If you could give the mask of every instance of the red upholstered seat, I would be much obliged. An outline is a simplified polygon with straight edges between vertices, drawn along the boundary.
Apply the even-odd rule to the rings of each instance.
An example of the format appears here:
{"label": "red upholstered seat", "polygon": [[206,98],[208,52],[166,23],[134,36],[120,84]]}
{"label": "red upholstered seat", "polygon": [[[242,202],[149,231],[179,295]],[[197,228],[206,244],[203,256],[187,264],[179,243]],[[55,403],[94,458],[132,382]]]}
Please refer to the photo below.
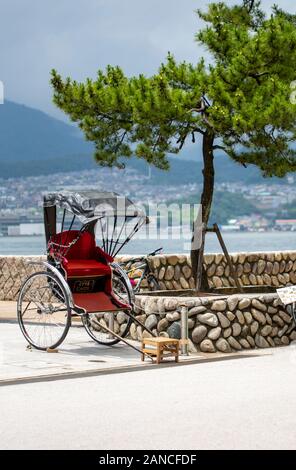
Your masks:
{"label": "red upholstered seat", "polygon": [[62,255],[62,264],[69,278],[73,277],[98,276],[111,276],[111,269],[107,263],[113,261],[113,258],[106,253],[101,248],[97,247],[96,248],[95,237],[88,232],[80,233],[77,229],[56,234],[50,241],[58,245],[68,245],[78,237],[78,239],[69,249],[60,247],[52,244],[50,251],[51,255],[54,256],[55,252]]}
{"label": "red upholstered seat", "polygon": [[100,262],[95,260],[85,259],[74,259],[76,260],[69,259],[71,260],[63,261],[63,265],[67,272],[69,278],[73,277],[96,276],[106,276],[110,275],[111,271],[109,266]]}

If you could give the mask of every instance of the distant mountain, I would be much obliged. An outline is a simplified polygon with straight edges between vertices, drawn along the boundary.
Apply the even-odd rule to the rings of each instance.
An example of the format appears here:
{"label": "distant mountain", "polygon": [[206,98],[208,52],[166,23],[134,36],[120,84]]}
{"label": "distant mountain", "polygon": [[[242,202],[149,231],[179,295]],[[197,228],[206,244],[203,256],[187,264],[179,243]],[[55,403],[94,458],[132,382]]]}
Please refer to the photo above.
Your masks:
{"label": "distant mountain", "polygon": [[[93,145],[83,140],[82,135],[78,129],[35,109],[9,101],[0,106],[0,178],[44,175],[56,172],[80,171],[97,167],[93,158]],[[168,173],[151,167],[151,177],[148,184],[171,184],[202,183],[202,165],[199,142],[194,145],[188,145],[182,150],[182,154],[170,158],[171,168]],[[264,181],[256,167],[252,166],[245,168],[233,162],[226,155],[219,155],[215,158],[216,176],[216,182],[228,182],[243,181],[247,183],[256,183]],[[126,166],[140,171],[146,177],[149,172],[148,165],[142,160],[133,158],[126,161]]]}
{"label": "distant mountain", "polygon": [[76,128],[35,109],[9,101],[5,101],[4,105],[0,105],[0,164],[15,162],[41,161],[43,160],[61,157],[71,154],[91,153],[93,148],[91,144],[84,141]]}

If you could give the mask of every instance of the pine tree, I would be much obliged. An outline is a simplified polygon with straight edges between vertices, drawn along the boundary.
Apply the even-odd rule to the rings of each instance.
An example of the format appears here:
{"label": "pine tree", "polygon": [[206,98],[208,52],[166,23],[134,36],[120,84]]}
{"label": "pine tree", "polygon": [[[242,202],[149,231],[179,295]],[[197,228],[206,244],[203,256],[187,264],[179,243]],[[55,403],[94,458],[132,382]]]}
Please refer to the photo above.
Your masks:
{"label": "pine tree", "polygon": [[[73,121],[78,122],[87,139],[95,143],[95,158],[100,165],[111,166],[122,166],[122,157],[128,158],[134,155],[159,168],[167,170],[169,166],[167,155],[180,153],[188,137],[194,142],[197,134],[202,136],[203,173],[204,183],[201,199],[204,225],[208,223],[214,191],[214,155],[217,150],[225,152],[231,159],[244,166],[251,164],[257,166],[264,176],[284,176],[288,173],[296,170],[296,153],[290,144],[295,140],[296,122],[295,106],[290,102],[291,84],[295,79],[296,47],[296,17],[274,6],[271,17],[266,17],[258,0],[244,0],[242,4],[229,7],[223,2],[209,4],[206,12],[198,10],[197,14],[207,25],[196,34],[196,41],[204,46],[211,55],[208,65],[202,57],[196,64],[184,62],[178,63],[170,53],[158,72],[149,78],[143,75],[128,78],[119,67],[108,66],[105,72],[99,71],[96,79],[80,83],[68,78],[64,79],[53,69],[51,80],[54,91],[54,103],[68,114]],[[191,252],[194,273],[197,266],[198,250]]]}

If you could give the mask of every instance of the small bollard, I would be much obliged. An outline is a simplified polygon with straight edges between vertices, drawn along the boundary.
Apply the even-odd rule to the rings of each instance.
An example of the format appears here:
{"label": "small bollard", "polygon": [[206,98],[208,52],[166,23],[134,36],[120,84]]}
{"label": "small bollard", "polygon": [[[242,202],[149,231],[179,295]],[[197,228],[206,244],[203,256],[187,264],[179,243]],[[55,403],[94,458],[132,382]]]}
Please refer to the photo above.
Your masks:
{"label": "small bollard", "polygon": [[180,340],[181,346],[181,354],[184,355],[189,355],[188,350],[188,310],[186,306],[184,305],[185,306],[181,306],[181,342]]}

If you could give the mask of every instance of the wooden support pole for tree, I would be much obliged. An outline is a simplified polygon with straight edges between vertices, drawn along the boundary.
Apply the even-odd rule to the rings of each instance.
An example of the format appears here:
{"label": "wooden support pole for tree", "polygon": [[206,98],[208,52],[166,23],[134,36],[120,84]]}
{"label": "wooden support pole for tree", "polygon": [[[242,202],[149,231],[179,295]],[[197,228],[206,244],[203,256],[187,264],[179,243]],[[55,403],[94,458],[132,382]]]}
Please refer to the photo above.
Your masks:
{"label": "wooden support pole for tree", "polygon": [[230,273],[235,282],[237,288],[239,292],[242,292],[242,287],[240,283],[238,278],[237,273],[234,267],[223,239],[222,235],[218,226],[215,222],[213,225],[214,230],[216,234],[225,256],[228,264],[229,265]]}
{"label": "wooden support pole for tree", "polygon": [[205,236],[207,232],[211,232],[215,233],[219,242],[226,259],[227,263],[229,267],[231,276],[234,280],[236,287],[239,292],[243,292],[242,286],[238,278],[237,273],[234,267],[226,246],[219,228],[215,222],[212,227],[206,227],[204,223],[202,226],[202,239],[201,244],[198,255],[197,275],[196,280],[196,290],[200,292],[202,284],[203,268],[203,261],[205,241]]}

